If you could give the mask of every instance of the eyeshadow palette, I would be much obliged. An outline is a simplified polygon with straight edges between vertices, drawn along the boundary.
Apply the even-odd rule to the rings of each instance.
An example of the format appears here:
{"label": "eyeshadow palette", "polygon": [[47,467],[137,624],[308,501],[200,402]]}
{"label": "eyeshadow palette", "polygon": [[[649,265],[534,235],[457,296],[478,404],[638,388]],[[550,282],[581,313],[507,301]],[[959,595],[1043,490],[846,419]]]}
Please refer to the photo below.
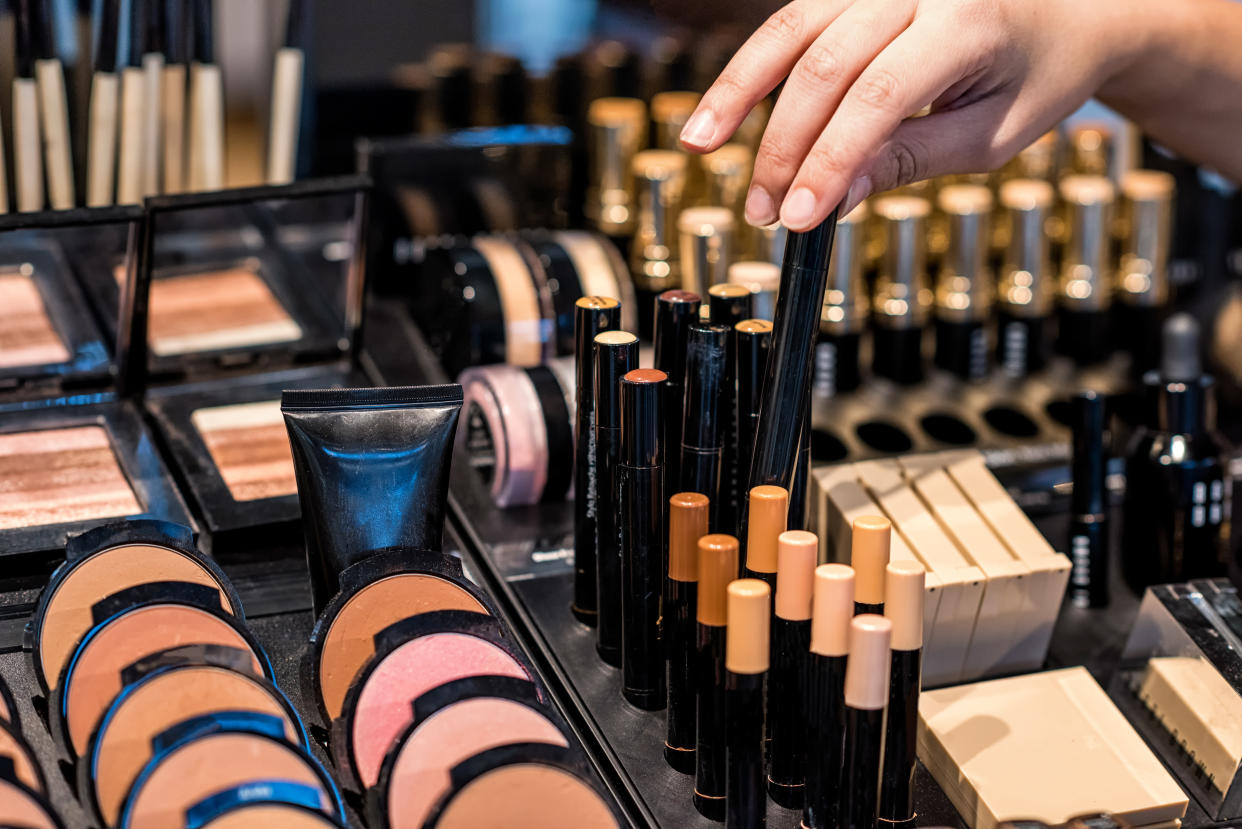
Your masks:
{"label": "eyeshadow palette", "polygon": [[199,408],[192,412],[191,419],[234,501],[242,501],[297,495],[291,452],[278,400],[251,402]]}

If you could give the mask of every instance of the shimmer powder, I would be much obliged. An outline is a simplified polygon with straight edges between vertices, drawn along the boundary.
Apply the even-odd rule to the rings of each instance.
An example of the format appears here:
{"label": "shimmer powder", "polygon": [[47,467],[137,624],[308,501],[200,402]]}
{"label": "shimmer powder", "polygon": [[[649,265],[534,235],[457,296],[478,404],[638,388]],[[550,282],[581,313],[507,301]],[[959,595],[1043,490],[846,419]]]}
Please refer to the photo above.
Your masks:
{"label": "shimmer powder", "polygon": [[104,426],[86,426],[32,431],[0,435],[0,530],[22,527],[30,527],[136,514],[143,511],[119,464]]}
{"label": "shimmer powder", "polygon": [[7,780],[0,780],[0,826],[11,827],[21,827],[21,829],[58,829],[57,823],[48,813],[42,803],[28,790]]}
{"label": "shimmer powder", "polygon": [[396,622],[427,612],[445,610],[463,610],[486,614],[490,612],[471,593],[446,578],[426,573],[407,573],[385,577],[366,586],[348,599],[333,619],[324,637],[319,656],[319,690],[324,707],[330,720],[338,718],[350,684],[362,667],[375,652],[374,636]]}
{"label": "shimmer powder", "polygon": [[201,829],[253,829],[260,826],[266,829],[339,829],[339,824],[327,817],[294,806],[272,803],[259,803],[231,810],[224,814],[203,824]]}
{"label": "shimmer powder", "polygon": [[14,773],[18,781],[23,785],[35,791],[44,793],[44,785],[42,776],[36,761],[32,755],[30,749],[16,733],[5,727],[0,727],[0,757],[10,758],[14,767]]}
{"label": "shimmer powder", "polygon": [[543,829],[601,829],[618,826],[612,811],[595,790],[574,774],[553,766],[534,763],[524,763],[504,766],[483,773],[458,790],[443,807],[434,825],[438,829],[496,829],[507,827],[539,827]]}
{"label": "shimmer powder", "polygon": [[33,270],[29,264],[17,268],[0,270],[0,369],[67,362],[71,357],[70,352],[49,318],[44,301],[33,277]]}
{"label": "shimmer powder", "polygon": [[190,665],[155,673],[130,688],[112,704],[93,741],[90,759],[96,803],[107,825],[115,825],[125,796],[136,777],[152,756],[152,739],[173,725],[195,716],[222,711],[253,711],[281,718],[285,723],[287,740],[300,743],[300,731],[291,720],[283,704],[264,683],[250,676],[217,666]]}
{"label": "shimmer powder", "polygon": [[540,712],[526,705],[501,698],[480,697],[465,700],[438,710],[415,728],[400,747],[387,783],[387,807],[391,829],[416,829],[423,826],[435,804],[451,787],[450,771],[457,764],[474,755],[495,747],[516,743],[547,743],[568,747],[568,743],[559,729]]}
{"label": "shimmer powder", "polygon": [[300,750],[290,744],[253,733],[226,732],[206,735],[177,747],[148,767],[129,795],[124,829],[183,829],[186,810],[213,794],[256,780],[269,779],[294,782],[315,788],[320,792],[322,809],[327,813],[333,812],[334,803],[317,771]]}
{"label": "shimmer powder", "polygon": [[198,409],[190,418],[202,437],[220,475],[234,500],[245,501],[298,494],[291,450],[279,400]]}
{"label": "shimmer powder", "polygon": [[400,645],[382,659],[366,676],[352,716],[350,731],[351,748],[360,780],[367,789],[376,783],[385,755],[413,720],[412,702],[424,693],[445,683],[472,676],[488,675],[530,679],[524,667],[502,648],[484,639],[465,633],[441,632],[418,637]]}
{"label": "shimmer powder", "polygon": [[[246,652],[252,648],[239,631],[222,618],[194,606],[174,604],[158,604],[138,608],[115,617],[93,630],[83,642],[69,666],[62,692],[62,704],[70,745],[75,755],[81,755],[88,747],[90,737],[106,710],[122,689],[121,671],[145,656],[187,644],[211,644],[229,646]],[[251,665],[256,676],[264,671],[257,654]]]}
{"label": "shimmer powder", "polygon": [[189,582],[219,589],[222,608],[229,613],[236,613],[213,573],[193,558],[175,550],[151,545],[134,544],[113,547],[81,560],[60,580],[46,606],[38,631],[39,668],[48,687],[55,688],[66,663],[81,640],[93,625],[92,607],[103,598],[136,585],[165,581]]}

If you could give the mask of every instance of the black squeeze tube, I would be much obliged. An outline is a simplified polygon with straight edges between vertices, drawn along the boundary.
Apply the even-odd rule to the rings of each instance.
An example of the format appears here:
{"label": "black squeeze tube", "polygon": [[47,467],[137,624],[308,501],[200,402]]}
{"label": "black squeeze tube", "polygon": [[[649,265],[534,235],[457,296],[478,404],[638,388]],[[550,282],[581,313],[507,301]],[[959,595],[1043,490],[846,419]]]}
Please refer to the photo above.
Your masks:
{"label": "black squeeze tube", "polygon": [[750,464],[754,452],[755,438],[758,428],[760,395],[764,378],[771,341],[771,329],[769,324],[754,327],[762,330],[747,330],[748,326],[735,327],[736,349],[738,461],[739,465],[736,497],[739,504],[748,504]]}
{"label": "black squeeze tube", "polygon": [[[808,722],[813,716],[806,706],[817,701],[806,696],[809,687],[808,660],[821,657],[810,652],[811,620],[789,620],[775,613],[772,618],[772,660],[768,683],[768,731],[770,738],[768,776],[768,793],[777,804],[790,809],[801,809],[804,804],[804,788],[808,759]],[[812,754],[822,753],[819,743],[811,742]]]}
{"label": "black squeeze tube", "polygon": [[665,581],[666,596],[663,611],[663,634],[666,654],[668,658],[666,736],[664,755],[671,768],[683,774],[693,775],[695,771],[696,700],[695,695],[696,661],[695,652],[697,589],[697,581],[686,581],[670,578]]}
{"label": "black squeeze tube", "polygon": [[1007,376],[1015,378],[1025,377],[1041,370],[1047,362],[1047,323],[1045,317],[1034,317],[1020,316],[1000,309],[997,313],[996,361]]}
{"label": "black squeeze tube", "polygon": [[842,804],[837,824],[841,829],[875,829],[878,811],[878,783],[884,735],[883,728],[885,713],[883,709],[872,710],[856,709],[846,705],[845,710],[844,768],[841,789]]}
{"label": "black squeeze tube", "polygon": [[[803,425],[807,417],[808,382],[826,286],[830,256],[839,211],[835,208],[823,223],[807,232],[790,232],[786,242],[770,352],[761,395],[759,422],[748,488],[768,484],[790,488],[794,476]],[[746,538],[746,516],[744,510],[738,538]]]}
{"label": "black squeeze tube", "polygon": [[739,426],[736,419],[737,379],[737,341],[735,325],[753,316],[753,295],[748,291],[731,296],[709,293],[709,314],[712,325],[725,325],[729,330],[727,341],[726,372],[721,403],[725,430],[721,466],[721,498],[718,505],[720,528],[713,531],[737,534],[740,511],[747,500],[739,499],[738,492],[743,486],[741,468],[743,464],[738,449]]}
{"label": "black squeeze tube", "polygon": [[696,730],[696,771],[693,802],[699,813],[711,820],[724,821],[726,814],[725,807],[727,758],[725,740],[726,728],[725,669],[725,642],[726,626],[709,625],[696,621],[697,695]]}
{"label": "black squeeze tube", "polygon": [[844,687],[847,656],[827,656],[810,652],[806,665],[806,724],[805,787],[802,824],[809,829],[834,829],[837,822],[844,765],[845,710]]}
{"label": "black squeeze tube", "polygon": [[[682,432],[687,348],[690,325],[699,320],[701,300],[698,294],[678,289],[672,289],[661,293],[655,302],[654,323],[654,367],[668,376],[665,398],[664,462],[665,492],[670,495],[680,491],[680,451]],[[664,507],[667,526],[667,503]]]}
{"label": "black squeeze tube", "polygon": [[767,799],[762,784],[764,777],[764,695],[765,673],[747,674],[726,671],[725,683],[727,734],[726,826],[730,829],[760,829],[766,826]]}
{"label": "black squeeze tube", "polygon": [[710,499],[710,527],[712,532],[718,532],[722,521],[721,499],[723,446],[726,434],[727,413],[723,407],[724,389],[729,373],[727,368],[728,340],[732,330],[724,326],[694,323],[690,327],[687,348],[683,435],[680,448],[681,483],[678,491],[702,493]]}
{"label": "black squeeze tube", "polygon": [[879,817],[887,826],[891,824],[911,825],[915,816],[913,782],[917,749],[918,708],[921,682],[922,648],[911,650],[891,650],[889,695],[885,720],[884,747],[879,790]]}
{"label": "black squeeze tube", "polygon": [[620,324],[620,303],[607,307],[598,308],[575,305],[575,378],[576,382],[575,447],[574,552],[575,572],[572,611],[580,621],[593,626],[596,622],[598,607],[596,575],[596,538],[597,494],[594,393],[594,338],[600,331],[617,329]]}
{"label": "black squeeze tube", "polygon": [[379,549],[396,546],[433,551],[441,550],[453,442],[463,401],[461,385],[445,385],[368,389],[288,390],[283,393],[281,405],[291,445],[303,521],[314,608],[317,615],[337,591],[339,573]]}
{"label": "black squeeze tube", "polygon": [[598,605],[597,628],[597,652],[606,663],[620,667],[622,662],[622,570],[621,557],[618,478],[621,443],[620,381],[625,374],[638,367],[638,342],[636,338],[623,344],[594,344],[595,363],[596,463],[596,569]]}
{"label": "black squeeze tube", "polygon": [[622,450],[619,470],[621,523],[623,646],[622,665],[623,697],[643,710],[660,710],[665,706],[667,693],[664,656],[660,633],[662,588],[667,567],[662,556],[667,536],[664,512],[662,457],[663,403],[666,375],[656,370],[640,370],[629,373],[621,382]]}
{"label": "black squeeze tube", "polygon": [[1069,539],[1069,550],[1072,566],[1070,582],[1070,597],[1074,605],[1080,607],[1106,607],[1109,601],[1109,519],[1105,482],[1107,459],[1105,452],[1106,397],[1093,391],[1085,391],[1071,397],[1071,419],[1073,440],[1071,513]]}

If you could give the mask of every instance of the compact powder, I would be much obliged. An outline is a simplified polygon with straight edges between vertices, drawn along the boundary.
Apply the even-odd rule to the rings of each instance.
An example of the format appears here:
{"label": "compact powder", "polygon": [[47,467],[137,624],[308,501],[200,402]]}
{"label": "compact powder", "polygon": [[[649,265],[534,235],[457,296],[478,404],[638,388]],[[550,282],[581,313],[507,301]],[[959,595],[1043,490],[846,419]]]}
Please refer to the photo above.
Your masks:
{"label": "compact powder", "polygon": [[477,237],[472,242],[474,249],[484,258],[493,276],[501,302],[505,323],[506,362],[512,365],[533,366],[543,363],[546,335],[543,314],[534,280],[529,268],[512,242],[501,238]]}
{"label": "compact powder", "polygon": [[93,623],[92,608],[101,599],[125,589],[147,583],[169,581],[187,582],[220,589],[221,606],[226,612],[237,613],[213,573],[193,558],[178,551],[154,545],[128,544],[107,549],[79,561],[55,587],[37,627],[39,668],[48,687],[55,688],[66,663]]}
{"label": "compact powder", "polygon": [[49,318],[44,301],[33,277],[33,270],[28,264],[19,268],[0,270],[0,368],[8,368],[68,362],[71,356],[70,352]]}
{"label": "compact powder", "polygon": [[553,766],[533,762],[503,766],[481,774],[457,791],[442,809],[434,825],[438,829],[503,829],[517,826],[547,829],[601,829],[618,826],[615,816],[596,791],[572,773]]}
{"label": "compact powder", "polygon": [[86,426],[23,432],[0,435],[0,530],[56,524],[136,514],[143,511],[120,466],[104,426]]}
{"label": "compact powder", "polygon": [[0,780],[0,826],[24,829],[59,829],[57,822],[49,815],[45,808],[31,792],[7,780]]}
{"label": "compact powder", "polygon": [[[80,755],[88,749],[90,737],[102,716],[122,689],[121,671],[143,657],[183,645],[196,644],[223,645],[246,651],[252,648],[243,635],[224,619],[195,606],[174,604],[156,604],[131,610],[94,629],[82,643],[69,667],[62,696],[66,728],[73,754]],[[256,654],[251,667],[256,675],[263,673],[262,664]]]}
{"label": "compact powder", "polygon": [[489,675],[531,679],[524,667],[506,651],[492,642],[466,633],[442,632],[418,637],[402,644],[388,654],[367,674],[352,715],[350,734],[352,753],[361,783],[368,788],[377,782],[384,757],[413,720],[412,702],[424,693],[445,683],[468,677]]}
{"label": "compact powder", "polygon": [[191,420],[201,436],[220,475],[234,500],[245,501],[298,494],[291,450],[279,400],[198,409],[192,413]]}
{"label": "compact powder", "polygon": [[339,829],[340,824],[322,815],[293,806],[270,803],[260,803],[234,809],[203,824],[199,829],[253,829],[257,826],[261,826],[265,829]]}
{"label": "compact powder", "polygon": [[183,744],[157,760],[129,794],[124,829],[184,829],[186,811],[195,804],[213,795],[253,781],[266,779],[296,782],[316,789],[320,793],[322,810],[330,814],[334,809],[334,803],[320,776],[301,751],[289,744],[256,734],[232,732],[210,734]]}
{"label": "compact powder", "polygon": [[391,829],[422,827],[434,806],[451,786],[450,771],[457,764],[481,752],[504,745],[518,743],[546,743],[568,747],[566,739],[557,727],[540,712],[526,705],[497,697],[478,697],[455,703],[437,711],[417,726],[400,746],[387,783],[387,809]]}
{"label": "compact powder", "polygon": [[295,341],[302,337],[302,329],[291,317],[256,270],[250,267],[233,267],[214,271],[156,278],[150,286],[148,337],[149,346],[156,357]]}
{"label": "compact powder", "polygon": [[426,573],[407,573],[389,576],[367,585],[347,600],[333,619],[324,637],[319,656],[319,692],[330,721],[338,718],[350,684],[362,667],[375,652],[374,636],[395,623],[422,613],[443,610],[461,610],[489,614],[488,610],[471,593],[446,578]]}
{"label": "compact powder", "polygon": [[18,781],[23,785],[42,794],[44,787],[40,771],[36,761],[28,748],[17,735],[6,728],[0,728],[0,757],[6,757],[11,759],[14,767],[14,773]]}
{"label": "compact powder", "polygon": [[222,711],[253,711],[278,717],[285,723],[287,740],[300,743],[299,730],[291,720],[282,702],[255,678],[222,667],[193,665],[157,673],[135,685],[111,707],[94,740],[90,761],[97,804],[107,826],[116,823],[125,796],[136,777],[152,756],[152,738],[174,725],[195,716]]}

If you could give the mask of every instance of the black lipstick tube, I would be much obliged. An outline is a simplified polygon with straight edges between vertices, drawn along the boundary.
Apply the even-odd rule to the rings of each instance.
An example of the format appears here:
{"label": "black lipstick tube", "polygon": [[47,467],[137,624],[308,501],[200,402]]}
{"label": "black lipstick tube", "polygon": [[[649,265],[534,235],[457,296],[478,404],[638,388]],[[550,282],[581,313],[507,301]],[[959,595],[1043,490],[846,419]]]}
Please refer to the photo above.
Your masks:
{"label": "black lipstick tube", "polygon": [[665,493],[680,492],[680,449],[682,438],[687,349],[690,325],[699,321],[701,299],[698,294],[678,289],[661,292],[655,303],[654,333],[654,367],[668,376],[665,398],[665,424],[663,437],[665,449],[664,467]]}
{"label": "black lipstick tube", "polygon": [[727,369],[728,341],[732,329],[722,326],[695,323],[690,326],[687,348],[684,408],[685,414],[681,445],[681,491],[705,494],[711,501],[711,527],[714,533],[721,525],[720,497],[722,481],[722,465],[726,420],[726,412],[723,407],[724,389],[729,373]]}
{"label": "black lipstick tube", "polygon": [[738,391],[737,360],[738,345],[736,331],[737,324],[753,316],[753,295],[747,286],[734,283],[723,283],[709,288],[709,310],[712,324],[726,326],[730,331],[727,342],[726,372],[721,403],[725,434],[723,444],[721,476],[720,531],[737,534],[738,517],[745,500],[739,500],[740,478],[739,428],[736,405]]}
{"label": "black lipstick tube", "polygon": [[847,655],[827,656],[811,652],[807,658],[806,701],[807,745],[811,748],[805,754],[805,786],[802,824],[809,829],[833,829],[836,825],[844,764],[845,707],[844,688]]}
{"label": "black lipstick tube", "polygon": [[738,504],[745,504],[749,491],[750,465],[754,454],[755,437],[758,431],[760,398],[772,336],[772,322],[753,319],[743,321],[735,326],[736,352],[738,446],[738,487],[735,496]]}
{"label": "black lipstick tube", "polygon": [[806,666],[809,653],[811,630],[811,619],[797,620],[785,619],[778,614],[772,617],[772,640],[773,656],[769,682],[769,730],[771,737],[770,765],[768,775],[768,790],[774,801],[785,808],[798,809],[804,805],[804,787],[807,758],[807,714],[804,690],[807,686]]}
{"label": "black lipstick tube", "polygon": [[1087,391],[1072,396],[1072,500],[1069,546],[1071,562],[1070,597],[1074,605],[1080,607],[1103,607],[1108,605],[1109,523],[1105,482],[1107,461],[1105,451],[1106,398],[1096,392]]}
{"label": "black lipstick tube", "polygon": [[922,648],[910,650],[891,650],[890,687],[884,739],[884,752],[879,794],[879,817],[888,823],[897,824],[909,823],[915,816],[913,797],[913,777],[917,752],[918,705],[920,692]]}
{"label": "black lipstick tube", "polygon": [[698,664],[696,730],[696,773],[693,800],[696,809],[705,817],[717,821],[725,820],[726,770],[725,719],[725,626],[708,624],[698,621],[696,632],[696,652]]}
{"label": "black lipstick tube", "polygon": [[645,710],[660,710],[666,705],[666,674],[660,632],[665,533],[662,459],[663,404],[667,375],[655,369],[637,369],[626,374],[621,381],[622,435],[622,459],[619,472],[621,505],[623,652],[623,696],[634,705]]}
{"label": "black lipstick tube", "polygon": [[726,824],[729,829],[755,829],[766,826],[766,796],[764,790],[764,688],[766,673],[737,673],[729,670],[726,675],[727,743],[727,815]]}
{"label": "black lipstick tube", "polygon": [[576,414],[574,534],[575,573],[572,611],[579,620],[589,625],[595,626],[598,612],[595,538],[597,510],[597,481],[595,430],[594,363],[594,339],[600,332],[619,328],[621,306],[616,298],[589,296],[580,298],[575,305],[575,346]]}
{"label": "black lipstick tube", "polygon": [[620,396],[621,377],[638,366],[638,338],[625,332],[616,331],[599,334],[595,340],[595,389],[597,477],[596,510],[596,564],[598,607],[597,651],[604,661],[615,666],[621,666],[622,630],[622,575],[618,477],[622,434]]}
{"label": "black lipstick tube", "polygon": [[884,710],[855,709],[846,705],[844,772],[842,790],[843,808],[838,825],[844,829],[874,829],[878,812],[878,784],[884,735],[883,730]]}

